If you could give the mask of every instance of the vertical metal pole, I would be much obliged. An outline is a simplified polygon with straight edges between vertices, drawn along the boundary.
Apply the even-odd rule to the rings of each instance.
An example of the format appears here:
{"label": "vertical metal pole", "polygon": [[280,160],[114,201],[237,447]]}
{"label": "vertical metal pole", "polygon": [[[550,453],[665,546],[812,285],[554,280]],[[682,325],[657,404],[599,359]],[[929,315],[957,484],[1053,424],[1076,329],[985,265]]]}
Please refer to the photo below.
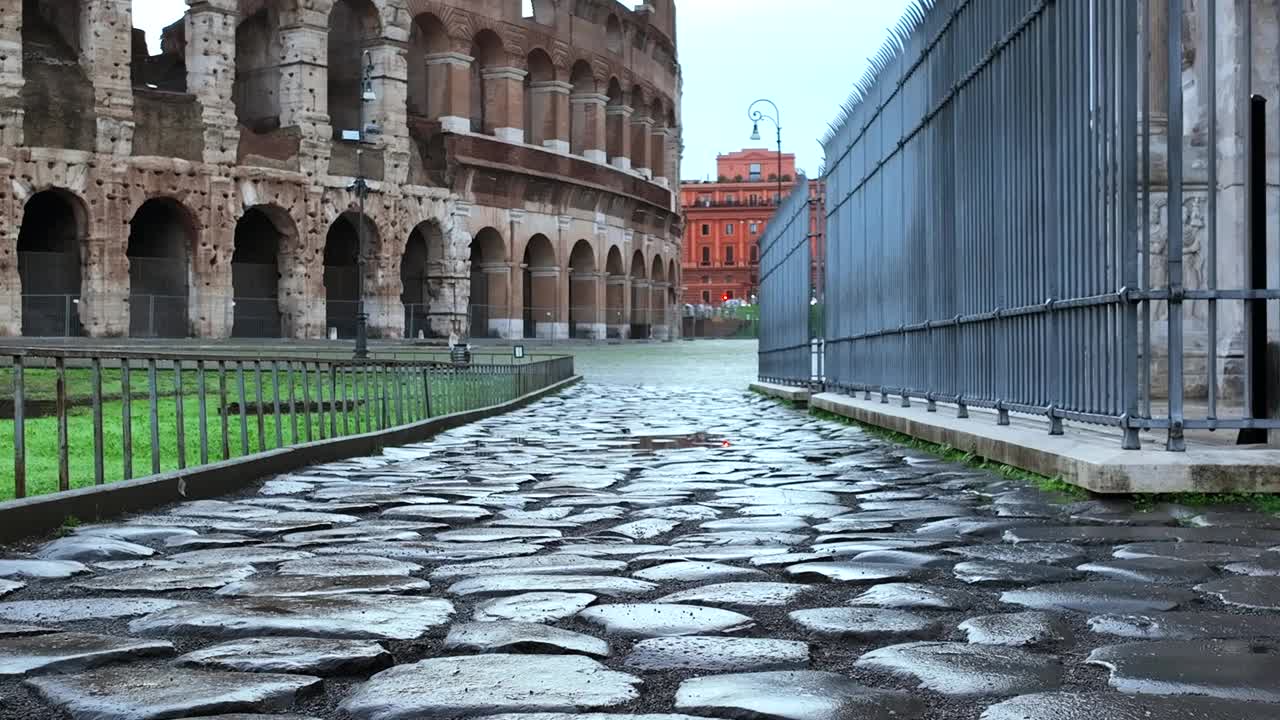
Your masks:
{"label": "vertical metal pole", "polygon": [[275,447],[279,448],[283,446],[283,433],[281,411],[281,397],[279,381],[279,360],[271,360],[271,374],[275,443]]}
{"label": "vertical metal pole", "polygon": [[15,355],[13,359],[14,423],[13,433],[14,445],[14,484],[15,498],[19,499],[26,496],[25,427],[25,361],[21,355]]}
{"label": "vertical metal pole", "polygon": [[355,187],[359,203],[359,216],[357,230],[357,267],[358,271],[357,284],[357,316],[355,358],[363,359],[368,357],[367,340],[367,314],[364,295],[364,276],[366,267],[365,228],[366,221],[365,210],[365,203],[368,190],[363,168],[363,148],[365,141],[365,92],[370,88],[373,65],[370,54],[366,51],[362,57],[363,70],[361,96],[359,103],[359,125],[358,132],[359,142],[356,153],[356,178]]}
{"label": "vertical metal pole", "polygon": [[122,358],[121,363],[122,430],[122,445],[123,479],[128,480],[133,478],[132,461],[133,463],[131,393],[130,380],[130,364],[128,358]]}
{"label": "vertical metal pole", "polygon": [[157,360],[153,357],[147,359],[148,397],[148,405],[150,429],[151,453],[151,468],[152,474],[159,474],[161,470],[160,441],[160,433],[158,413],[158,395]]}
{"label": "vertical metal pole", "polygon": [[[1120,138],[1119,160],[1121,168],[1119,187],[1111,194],[1111,201],[1119,205],[1121,212],[1119,227],[1115,228],[1121,258],[1122,288],[1137,288],[1139,284],[1137,220],[1132,192],[1137,184],[1135,134],[1138,91],[1147,96],[1146,87],[1139,88],[1131,68],[1139,59],[1137,44],[1138,10],[1133,3],[1127,2],[1116,6],[1122,17],[1119,35],[1122,43],[1116,65],[1121,79],[1118,134]],[[1122,449],[1140,449],[1139,429],[1131,423],[1139,413],[1138,306],[1125,297],[1120,308],[1122,345],[1120,349],[1122,364],[1120,381],[1122,386],[1123,428]]]}
{"label": "vertical metal pole", "polygon": [[[1207,263],[1206,286],[1211,293],[1217,290],[1217,204],[1219,191],[1217,161],[1217,85],[1216,10],[1217,0],[1206,0],[1207,23],[1206,32],[1206,51],[1209,61],[1206,75],[1207,123],[1208,225]],[[1207,419],[1216,420],[1218,395],[1217,380],[1218,375],[1217,340],[1218,307],[1216,299],[1212,295],[1208,301],[1207,334]],[[1246,28],[1246,33],[1251,33],[1251,28]]]}
{"label": "vertical metal pole", "polygon": [[316,418],[317,424],[317,434],[320,439],[324,439],[328,437],[325,424],[326,413],[324,393],[324,374],[321,361],[317,360],[314,367],[314,372],[317,408]]}
{"label": "vertical metal pole", "polygon": [[56,399],[58,458],[58,478],[60,491],[70,490],[69,473],[69,463],[67,401],[65,363],[65,357],[59,356],[55,360],[56,384]]}
{"label": "vertical metal pole", "polygon": [[291,444],[297,444],[299,440],[298,417],[298,409],[296,399],[296,385],[293,372],[294,364],[292,360],[287,360],[285,368],[286,378],[286,382],[288,386],[288,399],[291,428]]}
{"label": "vertical metal pole", "polygon": [[200,463],[204,465],[209,463],[207,409],[205,365],[205,360],[198,360],[196,373],[198,401],[198,426]]}
{"label": "vertical metal pole", "polygon": [[[1246,229],[1247,249],[1245,256],[1247,288],[1257,290],[1266,289],[1266,193],[1266,99],[1256,94],[1250,98],[1248,132]],[[1268,376],[1266,370],[1267,338],[1267,302],[1262,299],[1246,300],[1244,321],[1245,343],[1247,419],[1262,419],[1268,416]],[[1257,444],[1268,442],[1268,431],[1264,428],[1243,428],[1238,433],[1237,444]],[[1210,378],[1211,383],[1217,378]]]}
{"label": "vertical metal pole", "polygon": [[311,419],[311,406],[310,391],[307,367],[307,363],[304,359],[300,364],[303,411],[303,421],[304,425],[306,442],[311,442],[313,439],[313,431]]}
{"label": "vertical metal pole", "polygon": [[226,364],[225,360],[218,360],[219,409],[222,450],[222,457],[224,461],[230,459],[230,443],[229,422],[227,405]]}
{"label": "vertical metal pole", "polygon": [[185,469],[187,457],[186,447],[183,387],[183,372],[181,360],[175,359],[173,363],[175,386],[174,402],[178,469]]}
{"label": "vertical metal pole", "polygon": [[94,462],[94,485],[101,485],[105,483],[104,450],[102,379],[102,365],[100,357],[95,356],[91,362],[92,403]]}
{"label": "vertical metal pole", "polygon": [[329,371],[328,373],[330,386],[329,401],[330,399],[329,428],[330,437],[337,437],[337,422],[338,404],[337,399],[338,393],[336,360],[329,363]]}
{"label": "vertical metal pole", "polygon": [[248,414],[244,364],[243,360],[236,360],[235,365],[239,405],[240,455],[243,456],[251,454],[248,425]]}
{"label": "vertical metal pole", "polygon": [[1169,22],[1167,63],[1169,68],[1168,77],[1169,108],[1168,115],[1168,166],[1169,176],[1167,217],[1168,235],[1171,241],[1167,243],[1169,290],[1168,311],[1168,376],[1169,428],[1166,449],[1172,451],[1185,451],[1183,392],[1184,369],[1183,362],[1183,249],[1181,239],[1183,235],[1183,199],[1182,195],[1183,143],[1183,108],[1181,68],[1183,43],[1182,34],[1183,0],[1168,0]]}
{"label": "vertical metal pole", "polygon": [[258,452],[265,452],[266,448],[265,407],[265,397],[261,363],[261,359],[255,359],[253,364],[254,378],[256,388],[257,416]]}
{"label": "vertical metal pole", "polygon": [[339,375],[341,379],[341,399],[343,435],[351,435],[349,398],[350,388],[350,375],[348,366],[342,365],[339,369]]}
{"label": "vertical metal pole", "polygon": [[[429,418],[433,416],[432,408],[431,379],[432,374],[430,365],[425,365],[422,370],[425,417]],[[518,370],[521,368],[518,365]]]}

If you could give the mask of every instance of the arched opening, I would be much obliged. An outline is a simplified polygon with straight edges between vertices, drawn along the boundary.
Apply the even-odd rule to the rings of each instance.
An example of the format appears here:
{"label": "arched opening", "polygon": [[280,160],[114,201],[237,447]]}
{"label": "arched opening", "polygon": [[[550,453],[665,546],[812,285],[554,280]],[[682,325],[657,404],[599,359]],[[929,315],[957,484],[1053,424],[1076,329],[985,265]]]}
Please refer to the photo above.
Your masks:
{"label": "arched opening", "polygon": [[504,51],[503,43],[497,34],[490,30],[483,30],[473,38],[471,54],[474,59],[471,65],[471,130],[476,133],[493,134],[496,123],[502,119],[498,117],[497,97],[490,98],[485,77],[486,71],[503,65]]}
{"label": "arched opening", "polygon": [[327,82],[327,110],[335,139],[341,139],[343,130],[360,130],[361,106],[363,102],[363,54],[366,48],[382,34],[377,10],[370,0],[336,0],[329,16]]}
{"label": "arched opening", "polygon": [[23,0],[21,26],[22,54],[10,60],[19,63],[25,80],[21,101],[25,115],[24,140],[26,146],[94,150],[96,135],[93,86],[80,63],[83,3],[63,0]]}
{"label": "arched opening", "polygon": [[364,226],[364,248],[373,247],[377,242],[377,229],[372,221],[356,212],[348,211],[339,216],[330,226],[327,233],[324,254],[324,279],[326,298],[326,326],[330,334],[336,333],[339,338],[354,337],[359,303],[360,283],[359,272],[360,240],[360,225]]}
{"label": "arched opening", "polygon": [[431,120],[439,118],[445,105],[445,99],[442,94],[447,86],[441,82],[433,82],[432,72],[427,65],[427,57],[449,51],[449,42],[446,29],[442,21],[433,14],[425,13],[415,17],[411,27],[407,59],[407,111],[409,115]]}
{"label": "arched opening", "polygon": [[553,338],[567,333],[557,333],[556,328],[568,323],[566,318],[561,318],[558,304],[560,273],[553,246],[545,235],[537,234],[528,240],[522,262],[524,274],[522,306],[524,337],[529,338]]}
{"label": "arched opening", "polygon": [[134,337],[186,337],[189,333],[188,303],[189,297],[190,253],[195,243],[197,229],[194,219],[186,208],[172,198],[154,198],[142,204],[132,217],[126,253],[129,264],[130,290],[130,335]]}
{"label": "arched opening", "polygon": [[608,88],[606,135],[606,143],[607,159],[610,164],[614,164],[616,159],[627,156],[624,139],[630,130],[626,122],[621,110],[625,103],[623,92],[620,84],[616,78],[611,78]]}
{"label": "arched opening", "polygon": [[666,279],[669,284],[665,307],[669,308],[668,312],[673,314],[668,319],[668,336],[670,336],[672,325],[678,326],[680,315],[676,310],[677,304],[680,300],[681,291],[678,273],[678,266],[673,259],[668,260]]}
{"label": "arched opening", "polygon": [[623,44],[621,24],[616,15],[610,14],[606,22],[606,44],[609,51],[615,53],[621,53]]}
{"label": "arched opening", "polygon": [[642,254],[638,249],[633,255],[631,265],[631,327],[629,337],[633,339],[647,339],[649,335],[650,320],[649,313],[650,292],[648,285],[646,265]]}
{"label": "arched opening", "polygon": [[439,225],[434,221],[426,221],[418,225],[411,234],[401,259],[400,273],[402,285],[401,300],[405,309],[405,336],[410,338],[447,336],[448,328],[432,327],[431,315],[451,310],[453,298],[445,296],[449,289],[444,286],[444,237]]}
{"label": "arched opening", "polygon": [[131,47],[131,79],[133,87],[172,92],[187,93],[187,75],[185,63],[186,49],[186,21],[185,16],[161,30],[160,54],[151,55],[144,29],[132,28]]}
{"label": "arched opening", "polygon": [[605,266],[606,298],[606,333],[609,338],[623,338],[628,324],[628,319],[624,317],[626,282],[626,274],[621,252],[617,246],[612,246],[608,252]]}
{"label": "arched opening", "polygon": [[[574,155],[585,156],[591,140],[588,130],[588,116],[585,102],[572,102],[570,116],[570,152]],[[573,95],[578,96],[594,94],[596,90],[595,81],[589,64],[583,60],[579,60],[573,65],[570,77]]]}
{"label": "arched opening", "polygon": [[25,203],[17,244],[17,259],[21,291],[22,331],[23,336],[77,336],[83,334],[78,312],[81,276],[81,246],[87,230],[87,214],[83,203],[71,193],[63,190],[47,190],[34,195]]}
{"label": "arched opening", "polygon": [[653,122],[653,136],[650,142],[650,153],[648,165],[652,172],[652,178],[666,177],[665,166],[665,137],[663,133],[666,126],[666,114],[662,102],[655,97],[650,107],[650,116]]}
{"label": "arched opening", "polygon": [[236,224],[232,262],[233,304],[233,337],[282,337],[281,313],[279,304],[280,250],[286,238],[296,235],[291,218],[281,208],[266,206],[249,208]]}
{"label": "arched opening", "polygon": [[595,339],[603,336],[602,328],[598,327],[597,288],[598,279],[594,251],[587,240],[579,240],[573,247],[570,255],[568,293],[570,337]]}
{"label": "arched opening", "polygon": [[279,128],[281,111],[280,100],[281,71],[280,63],[284,55],[277,12],[273,6],[265,6],[239,24],[236,31],[236,53],[233,98],[238,122],[243,127],[256,134],[268,133]]}
{"label": "arched opening", "polygon": [[667,330],[667,288],[661,287],[666,281],[666,270],[664,260],[659,256],[655,256],[651,266],[650,336],[656,339],[665,339]]}
{"label": "arched opening", "polygon": [[555,69],[549,55],[543,49],[534,49],[527,58],[528,73],[524,80],[524,124],[527,143],[542,147],[546,141],[556,139],[555,119],[551,97],[545,90],[547,83],[555,80]]}
{"label": "arched opening", "polygon": [[506,264],[505,243],[500,233],[492,227],[486,227],[476,234],[470,244],[471,285],[468,312],[470,319],[470,333],[472,337],[503,337],[504,321],[508,303],[509,270]]}

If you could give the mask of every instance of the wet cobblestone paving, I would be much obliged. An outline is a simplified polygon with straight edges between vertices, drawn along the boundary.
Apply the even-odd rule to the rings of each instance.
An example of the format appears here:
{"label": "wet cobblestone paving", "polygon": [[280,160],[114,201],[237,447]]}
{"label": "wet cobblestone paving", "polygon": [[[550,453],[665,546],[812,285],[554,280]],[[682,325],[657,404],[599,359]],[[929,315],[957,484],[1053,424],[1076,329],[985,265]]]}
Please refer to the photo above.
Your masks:
{"label": "wet cobblestone paving", "polygon": [[562,720],[567,713],[600,720],[621,716],[791,719],[1219,720],[1280,718],[1280,521],[1257,513],[1162,506],[1140,513],[1126,501],[1074,499],[886,444],[851,427],[818,419],[733,390],[641,388],[585,384],[511,414],[443,433],[432,441],[273,478],[240,496],[192,502],[0,551],[0,719],[144,720],[165,718],[406,720],[495,716],[508,720]]}

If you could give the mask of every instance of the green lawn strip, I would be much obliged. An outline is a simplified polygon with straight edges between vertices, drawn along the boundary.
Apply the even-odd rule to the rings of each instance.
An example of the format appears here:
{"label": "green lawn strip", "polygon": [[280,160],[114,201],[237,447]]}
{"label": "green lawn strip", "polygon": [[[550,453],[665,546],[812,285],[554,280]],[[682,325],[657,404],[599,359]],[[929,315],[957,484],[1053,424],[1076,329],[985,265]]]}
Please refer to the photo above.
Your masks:
{"label": "green lawn strip", "polygon": [[[515,399],[515,380],[509,375],[492,375],[465,380],[443,376],[431,377],[431,416],[437,416],[470,410]],[[53,417],[29,418],[25,423],[27,494],[33,496],[58,490],[57,418]],[[89,487],[94,484],[93,419],[90,407],[74,407],[68,415],[68,463],[71,488]],[[103,403],[103,457],[105,482],[123,480],[123,402],[118,400]],[[130,407],[133,469],[133,478],[152,474],[152,452],[149,402],[134,401]],[[173,394],[160,398],[157,407],[160,472],[178,470],[177,417]],[[193,381],[184,382],[183,415],[187,468],[200,463],[198,398]],[[259,451],[257,412],[250,412],[244,419],[248,444],[242,442],[240,413],[227,414],[227,456],[234,458]],[[0,420],[0,500],[14,498],[14,422],[10,419]],[[222,424],[217,395],[206,388],[208,453],[211,463],[223,459]],[[350,405],[345,414],[340,407],[335,416],[338,435],[367,430],[366,418],[371,416],[377,429],[380,406]],[[276,448],[276,423],[269,390],[264,395],[263,429],[266,449]],[[330,436],[330,413],[309,412],[312,440]],[[294,443],[293,418],[287,412],[288,405],[285,391],[280,419],[281,438],[285,446]],[[299,405],[297,442],[306,442],[307,415]],[[410,398],[406,393],[402,399],[405,422],[420,415],[420,406],[409,413]],[[386,409],[391,426],[398,422],[393,400]],[[247,388],[246,398],[252,410],[256,401],[255,393]],[[238,402],[238,391],[228,390],[228,402]],[[300,386],[294,390],[298,403],[303,402]],[[326,384],[325,399],[328,408],[330,389]],[[316,402],[313,384],[310,399]]]}

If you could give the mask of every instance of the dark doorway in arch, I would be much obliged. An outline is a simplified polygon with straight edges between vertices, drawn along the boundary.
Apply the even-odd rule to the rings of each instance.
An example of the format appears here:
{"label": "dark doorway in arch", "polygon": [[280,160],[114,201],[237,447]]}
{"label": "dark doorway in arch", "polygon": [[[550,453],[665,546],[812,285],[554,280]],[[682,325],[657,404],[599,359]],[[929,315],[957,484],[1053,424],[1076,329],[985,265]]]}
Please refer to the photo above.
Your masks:
{"label": "dark doorway in arch", "polygon": [[363,92],[364,52],[382,33],[377,9],[370,0],[337,0],[333,5],[329,18],[327,60],[327,108],[335,139],[341,139],[344,130],[363,130],[359,127]]}
{"label": "dark doorway in arch", "polygon": [[[331,335],[335,330],[338,338],[353,338],[355,334],[359,294],[359,215],[355,213],[344,213],[331,224],[327,234],[324,255],[324,280],[326,295],[326,327]],[[367,233],[369,224],[365,219]]]}
{"label": "dark doorway in arch", "polygon": [[278,295],[279,277],[278,257],[283,234],[266,212],[258,208],[250,208],[236,224],[232,265],[233,297],[233,337],[281,337],[281,318]]}
{"label": "dark doorway in arch", "polygon": [[548,237],[538,233],[529,240],[523,257],[524,275],[522,304],[523,312],[522,319],[524,338],[555,338],[558,324],[567,323],[567,319],[560,316],[558,287],[560,279],[555,251]]}
{"label": "dark doorway in arch", "polygon": [[536,325],[534,304],[533,281],[532,271],[526,267],[523,271],[524,275],[522,286],[522,321],[523,337],[527,339],[536,338]]}
{"label": "dark doorway in arch", "polygon": [[129,260],[130,290],[130,337],[186,337],[189,333],[189,292],[190,254],[196,230],[191,216],[181,204],[170,198],[156,198],[147,201],[136,211],[130,223],[130,232],[126,254]]}
{"label": "dark doorway in arch", "polygon": [[[416,338],[421,335],[425,338],[439,337],[440,333],[434,331],[430,323],[430,315],[440,309],[436,306],[450,300],[442,295],[445,291],[443,279],[443,235],[438,225],[430,221],[419,224],[411,234],[402,257],[400,271],[402,286],[401,300],[405,310],[405,337]],[[462,328],[456,328],[461,334]]]}
{"label": "dark doorway in arch", "polygon": [[22,335],[27,336],[77,336],[83,334],[78,311],[81,278],[80,255],[87,219],[77,198],[63,191],[47,190],[33,196],[25,203],[17,247],[17,255],[22,307]]}

